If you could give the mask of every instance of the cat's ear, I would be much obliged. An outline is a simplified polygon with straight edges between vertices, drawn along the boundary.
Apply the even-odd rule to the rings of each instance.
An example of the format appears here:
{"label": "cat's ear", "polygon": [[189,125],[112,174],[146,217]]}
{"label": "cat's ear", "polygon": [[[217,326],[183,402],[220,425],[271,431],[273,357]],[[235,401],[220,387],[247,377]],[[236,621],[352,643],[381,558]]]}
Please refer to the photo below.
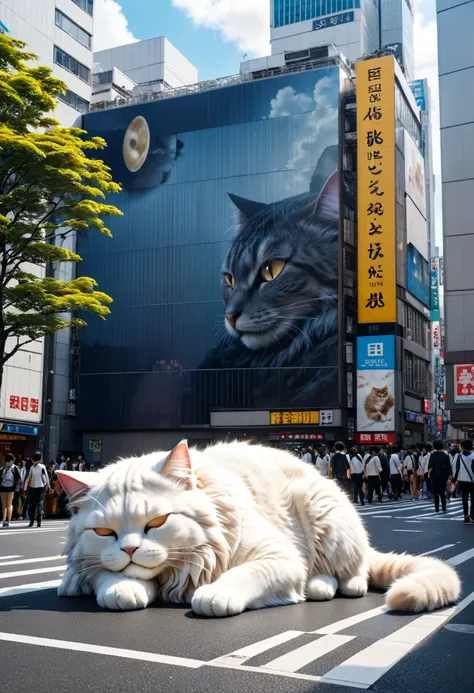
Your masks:
{"label": "cat's ear", "polygon": [[192,490],[196,488],[197,484],[195,475],[193,471],[191,460],[188,447],[186,440],[183,440],[171,451],[161,470],[161,474],[179,483],[183,483],[187,488]]}
{"label": "cat's ear", "polygon": [[244,224],[250,219],[265,209],[266,204],[249,200],[229,193],[230,198],[238,210],[240,223]]}
{"label": "cat's ear", "polygon": [[318,199],[317,207],[318,217],[322,220],[331,223],[337,223],[339,218],[339,178],[338,173],[336,170],[328,179]]}
{"label": "cat's ear", "polygon": [[91,484],[91,472],[77,472],[57,470],[56,474],[69,500],[76,500],[90,491]]}

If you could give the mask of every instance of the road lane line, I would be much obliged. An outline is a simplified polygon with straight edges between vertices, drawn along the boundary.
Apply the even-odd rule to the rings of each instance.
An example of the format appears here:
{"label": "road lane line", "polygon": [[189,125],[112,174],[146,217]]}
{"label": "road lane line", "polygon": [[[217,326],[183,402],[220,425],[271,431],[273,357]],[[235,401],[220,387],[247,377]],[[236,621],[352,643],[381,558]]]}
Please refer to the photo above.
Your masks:
{"label": "road lane line", "polygon": [[262,667],[234,664],[228,663],[230,664],[221,663],[218,659],[205,663],[205,666],[242,671],[245,671],[268,675],[281,676],[288,678],[318,682],[321,680],[321,676],[315,676],[307,674],[302,674],[294,672],[288,672],[264,669]]}
{"label": "road lane line", "polygon": [[58,566],[19,571],[0,573],[0,580],[28,575],[32,575],[53,572],[57,572],[65,570],[68,567],[65,565],[60,565]]}
{"label": "road lane line", "polygon": [[440,552],[444,550],[452,547],[456,545],[454,544],[448,544],[442,546],[423,553],[419,555],[424,556]]}
{"label": "road lane line", "polygon": [[446,562],[453,567],[457,566],[474,557],[474,549],[470,549],[449,559],[448,558]]}
{"label": "road lane line", "polygon": [[387,613],[389,610],[387,606],[383,605],[370,610],[360,613],[333,623],[311,632],[312,634],[327,635],[332,635],[364,621]]}
{"label": "road lane line", "polygon": [[60,555],[56,555],[54,556],[44,557],[28,559],[9,561],[0,563],[0,568],[7,566],[36,563],[43,562],[48,562],[58,560],[64,560],[64,556]]}
{"label": "road lane line", "polygon": [[6,560],[11,559],[22,558],[22,556],[20,555],[12,555],[8,556],[4,556],[0,558],[0,562],[2,562]]}
{"label": "road lane line", "polygon": [[223,665],[225,664],[238,665],[264,652],[280,645],[302,635],[307,634],[303,631],[297,631],[289,630],[276,635],[254,643],[248,646],[239,649],[229,654],[217,658],[212,662],[217,662]]}
{"label": "road lane line", "polygon": [[14,642],[29,645],[33,645],[79,652],[86,652],[90,653],[151,662],[196,669],[202,667],[206,662],[201,660],[158,654],[153,653],[126,649],[95,645],[87,643],[68,641],[8,633],[0,632],[0,640],[8,642]]}
{"label": "road lane line", "polygon": [[459,613],[474,600],[474,591],[455,607],[450,608],[421,616],[410,623],[364,649],[331,670],[321,677],[321,682],[344,686],[349,686],[367,689],[374,684],[390,669],[428,637]]}
{"label": "road lane line", "polygon": [[261,666],[260,668],[281,671],[294,672],[354,639],[355,636],[335,635],[327,635],[302,646]]}
{"label": "road lane line", "polygon": [[390,531],[395,532],[401,532],[418,533],[423,533],[424,531],[425,530],[406,529],[393,529]]}
{"label": "road lane line", "polygon": [[32,529],[24,529],[21,528],[17,529],[12,529],[14,530],[6,529],[0,529],[0,537],[15,535],[31,534],[33,536],[36,534],[57,532],[59,531],[63,531],[62,528],[54,528],[50,529],[34,528],[34,532]]}
{"label": "road lane line", "polygon": [[24,585],[13,587],[0,588],[0,598],[5,597],[10,597],[18,595],[32,592],[36,592],[41,590],[50,589],[58,587],[61,581],[59,580],[48,581],[35,583],[31,583]]}

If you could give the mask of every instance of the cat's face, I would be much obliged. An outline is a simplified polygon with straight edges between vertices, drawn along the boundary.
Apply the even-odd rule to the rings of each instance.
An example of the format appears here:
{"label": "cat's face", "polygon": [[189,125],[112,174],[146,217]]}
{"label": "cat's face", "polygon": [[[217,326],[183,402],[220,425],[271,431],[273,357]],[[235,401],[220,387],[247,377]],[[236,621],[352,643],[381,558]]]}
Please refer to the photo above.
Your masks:
{"label": "cat's face", "polygon": [[386,386],[382,388],[374,388],[372,389],[372,393],[376,398],[381,399],[385,399],[387,398],[389,394],[388,387]]}
{"label": "cat's face", "polygon": [[[127,577],[147,580],[155,577],[168,567],[191,572],[201,549],[206,550],[220,532],[215,509],[208,496],[191,483],[191,477],[181,471],[177,473],[176,461],[165,453],[157,453],[137,459],[124,460],[97,474],[59,472],[61,482],[72,499],[71,504],[78,511],[72,516],[67,552],[75,564],[76,570],[101,569],[122,573]],[[89,477],[93,477],[93,483],[84,488],[76,485]],[[72,489],[70,483],[76,484]]]}
{"label": "cat's face", "polygon": [[230,335],[241,340],[245,346],[253,350],[267,347],[272,344],[278,347],[295,337],[301,330],[302,321],[315,318],[330,307],[334,307],[337,297],[338,262],[337,257],[338,223],[337,208],[337,176],[319,199],[307,194],[269,205],[261,204],[231,196],[240,213],[240,230],[222,266],[222,289],[225,306],[225,327]]}

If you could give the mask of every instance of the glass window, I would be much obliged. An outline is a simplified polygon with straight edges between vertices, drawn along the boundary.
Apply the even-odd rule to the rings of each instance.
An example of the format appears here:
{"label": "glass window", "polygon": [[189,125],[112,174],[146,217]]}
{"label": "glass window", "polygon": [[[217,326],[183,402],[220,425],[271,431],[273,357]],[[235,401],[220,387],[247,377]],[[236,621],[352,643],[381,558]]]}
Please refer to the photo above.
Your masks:
{"label": "glass window", "polygon": [[85,113],[89,111],[89,102],[84,99],[73,92],[68,90],[57,98],[66,103],[81,113]]}
{"label": "glass window", "polygon": [[86,47],[91,49],[92,38],[90,34],[60,11],[56,9],[55,14],[55,21],[56,25]]}
{"label": "glass window", "polygon": [[93,14],[93,4],[94,0],[74,0],[72,1],[82,9],[92,16]]}
{"label": "glass window", "polygon": [[82,64],[57,47],[55,45],[54,50],[54,59],[55,63],[61,66],[77,76],[87,83],[90,83],[90,70]]}

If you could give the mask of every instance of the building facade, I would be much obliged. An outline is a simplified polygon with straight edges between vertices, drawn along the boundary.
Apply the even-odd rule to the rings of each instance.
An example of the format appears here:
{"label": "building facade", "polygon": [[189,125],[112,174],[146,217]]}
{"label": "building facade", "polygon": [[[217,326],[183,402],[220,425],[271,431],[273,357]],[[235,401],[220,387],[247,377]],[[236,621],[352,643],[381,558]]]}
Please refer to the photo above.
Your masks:
{"label": "building facade", "polygon": [[[4,32],[27,43],[27,50],[37,54],[39,63],[51,67],[54,74],[66,83],[68,89],[59,101],[54,116],[65,126],[73,125],[89,107],[91,96],[92,42],[93,30],[93,0],[22,0],[0,0],[0,25]],[[38,340],[17,353],[6,365],[0,400],[0,450],[31,454],[34,448],[42,446],[43,422],[45,415],[67,414],[70,385],[69,379],[70,341],[69,331],[65,330],[45,340]],[[67,266],[57,268],[58,277],[72,279],[73,268]],[[44,385],[50,396],[47,404],[48,412],[43,411]],[[27,270],[41,274],[45,269],[31,266]],[[53,416],[52,429],[59,431],[59,426]],[[48,364],[46,378],[44,366],[45,360]]]}
{"label": "building facade", "polygon": [[471,259],[474,249],[474,231],[472,223],[472,196],[474,192],[474,48],[470,33],[474,20],[474,2],[461,2],[450,0],[437,0],[438,49],[438,66],[439,70],[443,211],[445,339],[446,386],[447,404],[450,414],[454,437],[458,439],[474,433],[474,327],[472,319],[474,308],[474,278],[471,268]]}
{"label": "building facade", "polygon": [[390,47],[401,65],[405,75],[408,81],[413,80],[414,76],[414,6],[412,0],[380,0],[380,40],[382,48]]}

